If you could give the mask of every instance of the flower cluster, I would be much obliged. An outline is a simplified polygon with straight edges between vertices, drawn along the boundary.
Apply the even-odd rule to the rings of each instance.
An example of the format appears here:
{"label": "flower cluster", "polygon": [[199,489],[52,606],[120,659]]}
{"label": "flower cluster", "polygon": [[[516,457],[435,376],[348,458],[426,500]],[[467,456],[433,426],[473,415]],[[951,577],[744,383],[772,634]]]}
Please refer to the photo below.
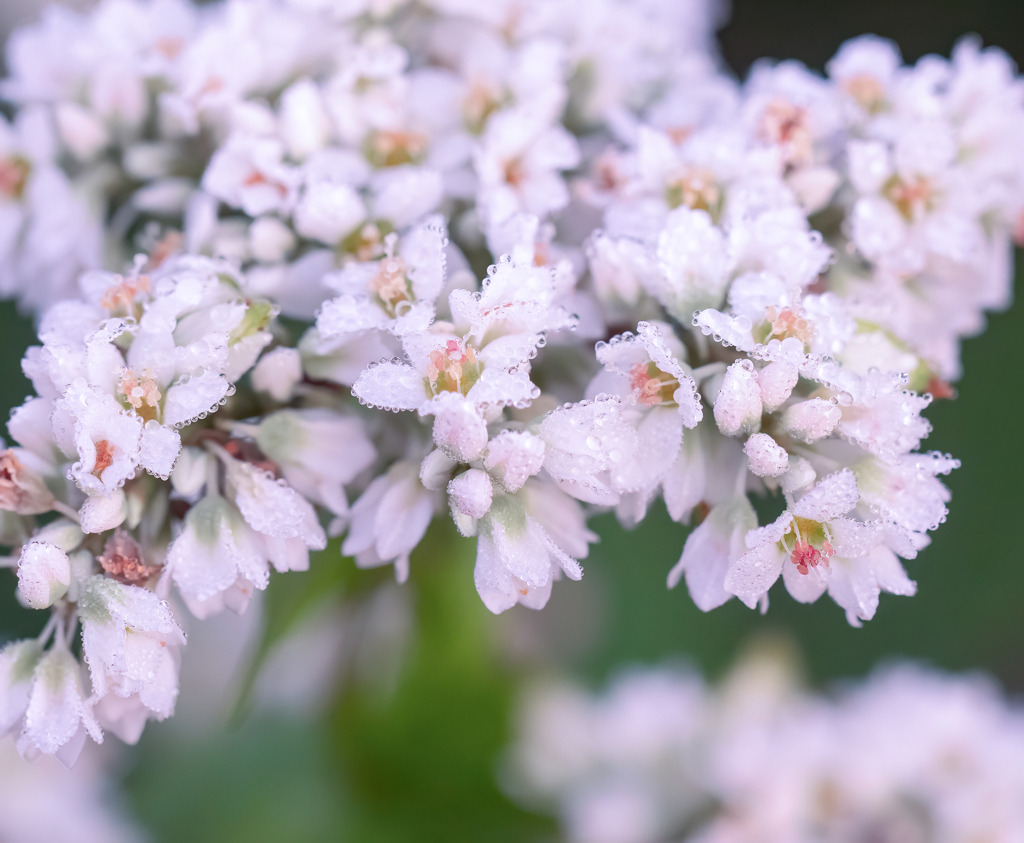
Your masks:
{"label": "flower cluster", "polygon": [[[240,0],[195,7],[181,0],[104,0],[87,16],[57,9],[12,37],[1,92],[16,108],[0,134],[0,287],[40,314],[40,341],[22,363],[38,394],[15,411],[8,428],[15,445],[0,455],[2,525],[24,604],[53,613],[41,637],[3,650],[3,730],[19,729],[22,749],[73,756],[84,737],[109,728],[129,740],[173,710],[182,612],[241,611],[274,571],[302,570],[332,536],[360,568],[391,564],[401,582],[432,518],[446,514],[477,547],[475,585],[489,610],[544,606],[557,579],[580,579],[590,543],[589,514],[613,507],[624,526],[635,527],[660,496],[673,520],[693,526],[668,585],[682,581],[704,611],[733,598],[763,609],[779,575],[795,599],[810,603],[827,591],[855,625],[874,616],[881,592],[914,593],[900,559],[913,559],[945,517],[952,457],[919,450],[931,427],[921,413],[959,374],[959,342],[1008,299],[1010,242],[1024,207],[1024,181],[1015,142],[1024,123],[1024,90],[1005,55],[964,40],[949,61],[932,57],[904,68],[893,45],[870,37],[845,44],[823,77],[793,63],[758,65],[742,85],[720,71],[710,39],[719,14],[711,0],[572,3],[351,2]],[[777,517],[760,527],[750,495],[776,501]],[[79,624],[87,678],[71,647]]]}
{"label": "flower cluster", "polygon": [[645,669],[623,675],[603,694],[595,697],[570,684],[537,689],[524,703],[518,740],[507,757],[505,785],[525,806],[558,813],[566,838],[574,843],[644,843],[669,839],[706,843],[799,843],[823,840],[1017,840],[1024,831],[1024,714],[1004,700],[998,690],[980,678],[949,676],[908,665],[891,666],[831,697],[801,692],[781,663],[764,657],[741,664],[719,688],[709,688],[695,675],[667,669]]}

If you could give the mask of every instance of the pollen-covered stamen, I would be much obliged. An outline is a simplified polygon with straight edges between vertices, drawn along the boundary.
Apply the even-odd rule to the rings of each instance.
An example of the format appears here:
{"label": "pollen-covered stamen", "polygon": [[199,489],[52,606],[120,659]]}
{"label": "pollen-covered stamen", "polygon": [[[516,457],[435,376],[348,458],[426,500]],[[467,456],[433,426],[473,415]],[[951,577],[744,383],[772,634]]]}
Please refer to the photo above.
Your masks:
{"label": "pollen-covered stamen", "polygon": [[773,306],[767,306],[766,311],[766,320],[769,325],[769,331],[766,340],[774,338],[782,340],[793,336],[805,344],[809,343],[813,335],[813,324],[790,308],[784,308],[780,310]]}
{"label": "pollen-covered stamen", "polygon": [[836,554],[831,542],[831,535],[826,524],[801,518],[794,518],[791,530],[783,537],[781,544],[800,574],[807,575],[811,568],[815,568],[821,563],[825,569],[829,567],[828,559]]}
{"label": "pollen-covered stamen", "polygon": [[22,197],[31,169],[30,161],[21,156],[15,155],[0,159],[0,196],[16,200]]}
{"label": "pollen-covered stamen", "polygon": [[703,210],[711,212],[719,205],[720,190],[712,172],[706,168],[692,166],[687,168],[672,181],[666,189],[666,202],[673,208],[683,205],[695,210]]}
{"label": "pollen-covered stamen", "polygon": [[662,371],[652,362],[634,364],[629,371],[629,378],[630,386],[639,402],[646,406],[666,405],[674,403],[674,394],[679,384],[678,380],[671,375]]}
{"label": "pollen-covered stamen", "polygon": [[101,439],[95,443],[96,453],[96,457],[92,473],[95,477],[100,478],[103,472],[113,463],[114,455],[114,447],[107,439]]}
{"label": "pollen-covered stamen", "polygon": [[786,164],[797,166],[808,163],[812,157],[813,145],[812,137],[809,129],[807,112],[805,108],[797,106],[782,98],[777,98],[769,102],[761,116],[760,133],[764,139],[783,148]]}
{"label": "pollen-covered stamen", "polygon": [[117,386],[117,391],[144,421],[156,419],[159,412],[159,405],[162,395],[150,370],[145,370],[140,377],[133,369],[126,369],[122,375]]}
{"label": "pollen-covered stamen", "polygon": [[867,112],[872,113],[879,111],[885,100],[885,87],[877,77],[869,73],[861,73],[853,76],[844,81],[842,86],[848,94],[854,98]]}
{"label": "pollen-covered stamen", "polygon": [[928,178],[920,177],[905,179],[894,175],[883,187],[883,193],[892,203],[907,221],[911,222],[918,218],[931,209],[934,203],[934,189]]}
{"label": "pollen-covered stamen", "polygon": [[371,278],[370,286],[385,311],[392,317],[399,316],[409,305],[404,303],[412,303],[414,297],[407,276],[407,268],[404,260],[400,257],[394,257],[387,255],[379,262],[376,274]]}
{"label": "pollen-covered stamen", "polygon": [[138,275],[125,278],[121,276],[120,281],[107,288],[101,299],[100,304],[113,315],[139,317],[141,313],[141,303],[136,301],[140,295],[150,293],[152,288],[148,275]]}
{"label": "pollen-covered stamen", "polygon": [[465,395],[480,377],[480,367],[473,348],[456,340],[448,340],[443,347],[430,352],[427,373],[428,388],[435,395],[441,392],[459,392]]}
{"label": "pollen-covered stamen", "polygon": [[366,155],[376,167],[390,167],[417,162],[425,152],[428,144],[428,137],[420,132],[401,130],[378,130],[370,134],[366,144]]}

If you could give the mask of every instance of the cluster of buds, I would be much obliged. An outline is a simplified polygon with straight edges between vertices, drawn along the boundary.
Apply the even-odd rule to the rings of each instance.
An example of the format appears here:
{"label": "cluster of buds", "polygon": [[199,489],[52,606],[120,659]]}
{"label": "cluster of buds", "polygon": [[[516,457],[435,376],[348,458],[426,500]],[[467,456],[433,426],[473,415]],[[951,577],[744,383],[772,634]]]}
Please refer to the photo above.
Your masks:
{"label": "cluster of buds", "polygon": [[[592,513],[610,508],[632,529],[660,496],[673,520],[693,526],[668,584],[684,581],[704,611],[735,597],[764,611],[778,576],[799,602],[830,594],[854,625],[874,616],[881,592],[914,593],[900,559],[913,559],[945,517],[952,457],[919,450],[931,427],[921,413],[959,374],[959,341],[1007,300],[1010,239],[1024,207],[1024,169],[1014,143],[1024,123],[1023,90],[1004,54],[964,41],[949,62],[933,57],[903,68],[892,44],[869,38],[845,44],[824,78],[792,62],[757,66],[743,85],[719,71],[710,41],[718,11],[711,2],[493,4],[237,0],[198,9],[181,0],[106,0],[85,17],[57,9],[12,38],[3,92],[17,111],[0,129],[0,288],[40,311],[40,342],[22,362],[38,393],[11,416],[12,448],[0,455],[2,526],[25,604],[52,612],[41,638],[2,651],[3,729],[20,729],[22,749],[72,755],[86,735],[108,728],[129,739],[174,707],[181,615],[243,609],[274,571],[301,571],[332,536],[360,568],[392,564],[399,582],[434,516],[448,517],[477,548],[475,585],[489,610],[545,606],[555,580],[581,578]],[[759,527],[751,495],[775,500],[779,516]],[[81,624],[87,676],[70,647]]]}

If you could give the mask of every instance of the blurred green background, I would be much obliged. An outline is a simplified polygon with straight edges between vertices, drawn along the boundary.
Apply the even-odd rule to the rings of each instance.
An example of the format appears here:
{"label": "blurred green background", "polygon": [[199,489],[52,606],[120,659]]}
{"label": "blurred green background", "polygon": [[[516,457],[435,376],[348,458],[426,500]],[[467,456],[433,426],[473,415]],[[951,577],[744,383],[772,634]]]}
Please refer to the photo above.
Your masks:
{"label": "blurred green background", "polygon": [[[777,585],[766,618],[734,602],[707,615],[696,610],[683,589],[667,592],[664,578],[678,557],[687,532],[658,508],[636,532],[626,533],[607,515],[592,522],[602,539],[586,563],[583,582],[558,586],[542,614],[518,608],[496,619],[483,608],[472,585],[473,543],[456,541],[450,525],[438,522],[413,557],[411,580],[395,598],[414,622],[389,653],[377,654],[360,638],[376,585],[387,582],[387,572],[358,572],[331,547],[315,561],[312,574],[275,577],[263,608],[267,644],[311,617],[345,616],[343,667],[323,668],[327,694],[317,708],[238,705],[234,714],[194,724],[150,725],[140,744],[119,759],[126,802],[156,841],[511,841],[553,839],[551,820],[526,814],[502,796],[495,781],[502,749],[509,739],[516,690],[524,680],[549,670],[568,670],[596,687],[623,665],[683,657],[712,677],[719,676],[754,633],[781,632],[799,644],[810,682],[819,685],[840,677],[863,675],[881,660],[908,656],[951,670],[980,668],[995,674],[1009,691],[1024,690],[1024,580],[1020,537],[1024,449],[1017,439],[1024,414],[1024,381],[1017,366],[1024,321],[1020,308],[992,317],[987,333],[964,343],[964,372],[956,401],[939,401],[927,412],[936,429],[926,446],[959,456],[964,466],[948,479],[953,495],[950,517],[927,550],[906,566],[920,588],[913,599],[883,595],[877,616],[862,629],[849,628],[840,609],[826,597],[811,607],[798,605]],[[725,60],[741,75],[758,56],[798,58],[819,69],[845,39],[868,31],[895,38],[909,62],[928,52],[948,53],[959,34],[975,32],[1020,60],[1024,57],[1024,2],[868,2],[829,4],[807,0],[739,0],[721,37]],[[10,408],[31,391],[16,362],[32,339],[32,327],[5,303],[0,306],[0,405]],[[10,571],[0,573],[0,635],[34,632],[42,621],[16,607]],[[212,666],[214,675],[245,667],[253,655],[243,647]],[[278,660],[303,665],[302,652],[284,653]]]}

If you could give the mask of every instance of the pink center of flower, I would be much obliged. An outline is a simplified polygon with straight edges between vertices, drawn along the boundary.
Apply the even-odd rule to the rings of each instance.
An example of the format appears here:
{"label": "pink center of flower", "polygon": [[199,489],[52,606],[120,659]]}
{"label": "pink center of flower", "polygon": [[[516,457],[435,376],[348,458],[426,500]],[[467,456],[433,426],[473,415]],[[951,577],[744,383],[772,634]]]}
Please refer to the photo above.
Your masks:
{"label": "pink center of flower", "polygon": [[427,136],[420,132],[400,130],[379,130],[372,134],[367,145],[368,156],[374,165],[380,167],[389,167],[416,162],[426,150],[428,143]]}
{"label": "pink center of flower", "polygon": [[140,294],[151,292],[150,278],[146,275],[141,275],[136,277],[122,278],[119,282],[108,287],[100,301],[101,306],[114,314],[123,315],[139,315],[134,312],[136,299]]}
{"label": "pink center of flower", "polygon": [[673,402],[675,390],[678,386],[678,380],[671,375],[662,371],[652,362],[634,364],[629,371],[629,380],[630,386],[639,403],[649,407]]}
{"label": "pink center of flower", "polygon": [[933,203],[934,197],[934,189],[928,178],[920,177],[905,179],[895,175],[883,188],[883,192],[906,220],[911,222],[929,210]]}
{"label": "pink center of flower", "polygon": [[843,83],[844,89],[867,111],[872,113],[877,111],[884,99],[885,89],[882,83],[873,75],[869,73],[863,73],[852,76]]}
{"label": "pink center of flower", "polygon": [[112,464],[114,456],[114,447],[108,440],[103,439],[95,442],[96,452],[96,457],[94,467],[92,471],[93,475],[99,478],[104,470],[105,470]]}
{"label": "pink center of flower", "polygon": [[614,150],[607,150],[596,157],[593,164],[593,181],[598,190],[605,192],[616,192],[626,184],[626,177],[622,168],[619,155]]}
{"label": "pink center of flower", "polygon": [[479,377],[480,369],[473,348],[456,340],[448,340],[443,347],[430,352],[427,373],[430,390],[434,394],[447,391],[458,392],[466,394]]}
{"label": "pink center of flower", "polygon": [[719,188],[712,172],[706,168],[700,167],[688,167],[668,186],[666,198],[670,206],[674,208],[684,205],[692,209],[710,211],[717,206],[720,194]]}
{"label": "pink center of flower", "polygon": [[825,524],[801,518],[794,518],[792,530],[787,535],[791,540],[796,539],[790,550],[789,541],[784,537],[782,544],[800,574],[807,575],[811,568],[817,568],[820,563],[827,569],[829,565],[828,560],[836,554],[830,540],[831,536]]}
{"label": "pink center of flower", "polygon": [[141,378],[134,370],[128,369],[120,379],[116,391],[123,396],[127,402],[144,420],[148,421],[155,418],[161,397],[161,393],[152,374],[148,369]]}
{"label": "pink center of flower", "polygon": [[781,340],[794,337],[806,344],[811,340],[813,333],[813,328],[810,322],[788,307],[780,310],[773,306],[768,306],[766,310],[766,318],[770,326],[769,339],[776,338]]}
{"label": "pink center of flower", "polygon": [[387,256],[379,262],[377,271],[370,283],[371,288],[378,297],[389,315],[393,317],[401,314],[397,312],[401,303],[410,301],[411,293],[406,275],[406,264],[402,258]]}
{"label": "pink center of flower", "polygon": [[766,106],[761,118],[761,134],[764,139],[783,148],[786,163],[795,166],[809,162],[812,156],[813,144],[812,137],[809,129],[806,109],[795,105],[783,98],[775,98]]}
{"label": "pink center of flower", "polygon": [[30,162],[18,155],[0,159],[0,196],[10,199],[21,199],[31,168]]}
{"label": "pink center of flower", "polygon": [[250,187],[267,186],[275,190],[282,197],[286,196],[288,191],[286,186],[267,177],[266,174],[254,168],[243,182],[244,187]]}

